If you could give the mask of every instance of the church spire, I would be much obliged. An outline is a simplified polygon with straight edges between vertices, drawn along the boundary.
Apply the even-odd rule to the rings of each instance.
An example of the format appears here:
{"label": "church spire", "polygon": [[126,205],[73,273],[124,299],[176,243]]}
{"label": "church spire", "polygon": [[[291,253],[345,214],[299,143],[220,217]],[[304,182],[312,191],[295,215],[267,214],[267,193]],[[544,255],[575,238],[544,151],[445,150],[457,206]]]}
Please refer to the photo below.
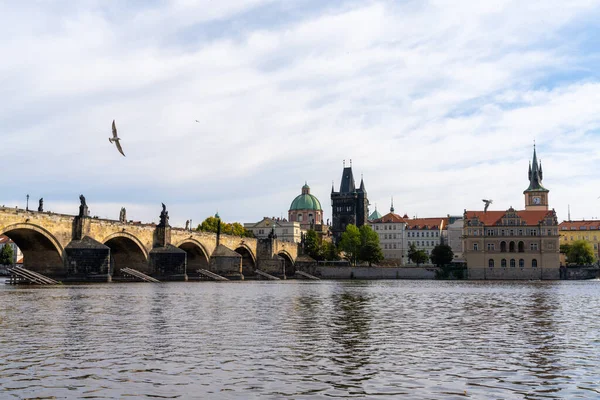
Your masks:
{"label": "church spire", "polygon": [[393,195],[391,198],[391,203],[390,212],[393,213],[394,213],[395,209],[394,210],[393,199]]}

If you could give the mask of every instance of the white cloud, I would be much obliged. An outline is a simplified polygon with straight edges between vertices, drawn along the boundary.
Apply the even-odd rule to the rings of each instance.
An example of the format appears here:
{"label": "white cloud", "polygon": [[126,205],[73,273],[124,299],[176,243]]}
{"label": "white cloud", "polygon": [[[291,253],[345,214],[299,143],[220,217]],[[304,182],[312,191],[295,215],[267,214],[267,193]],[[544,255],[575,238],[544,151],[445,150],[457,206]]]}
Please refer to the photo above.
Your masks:
{"label": "white cloud", "polygon": [[[283,5],[270,1],[180,1],[127,9],[121,3],[83,2],[63,15],[48,5],[38,7],[12,6],[0,15],[0,22],[10,34],[0,40],[7,61],[0,65],[0,83],[6,94],[0,101],[0,125],[5,166],[11,166],[11,173],[0,178],[6,204],[30,191],[45,197],[47,209],[76,210],[78,193],[84,193],[102,216],[117,215],[121,205],[127,204],[130,219],[155,221],[161,201],[168,204],[172,222],[181,225],[190,217],[198,222],[218,210],[225,219],[246,222],[284,213],[306,179],[328,213],[332,179],[338,187],[343,159],[353,159],[356,179],[363,173],[371,201],[385,211],[393,194],[397,212],[427,216],[461,213],[464,208],[481,208],[481,197],[493,197],[496,208],[521,207],[532,140],[536,139],[553,205],[565,219],[567,203],[581,216],[595,216],[598,181],[593,172],[597,164],[600,124],[600,81],[584,65],[594,54],[577,46],[600,12],[595,1],[510,1],[350,2],[303,14],[288,23],[257,23],[267,7],[272,12]],[[127,157],[123,159],[108,142],[111,119],[116,119]]]}

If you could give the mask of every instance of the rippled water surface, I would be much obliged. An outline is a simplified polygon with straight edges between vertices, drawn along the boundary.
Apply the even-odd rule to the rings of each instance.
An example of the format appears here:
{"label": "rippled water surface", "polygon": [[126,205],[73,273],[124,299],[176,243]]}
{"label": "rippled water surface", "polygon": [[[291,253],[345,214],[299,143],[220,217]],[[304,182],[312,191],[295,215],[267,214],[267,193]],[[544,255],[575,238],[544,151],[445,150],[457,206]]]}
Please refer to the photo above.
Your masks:
{"label": "rippled water surface", "polygon": [[456,398],[570,398],[600,398],[600,281],[515,283],[411,281],[323,281],[317,282],[287,281],[279,282],[252,282],[76,285],[47,288],[0,285],[0,398],[285,398],[296,399],[345,397],[449,399]]}

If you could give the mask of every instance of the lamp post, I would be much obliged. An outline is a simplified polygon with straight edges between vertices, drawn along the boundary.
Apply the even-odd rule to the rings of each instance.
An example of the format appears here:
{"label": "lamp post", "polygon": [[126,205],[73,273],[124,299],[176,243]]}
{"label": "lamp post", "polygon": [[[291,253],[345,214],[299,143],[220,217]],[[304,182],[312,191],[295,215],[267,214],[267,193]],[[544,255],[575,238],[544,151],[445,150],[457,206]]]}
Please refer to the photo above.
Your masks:
{"label": "lamp post", "polygon": [[30,196],[29,195],[28,193],[26,196],[27,201],[26,202],[26,211],[28,211],[28,201]]}

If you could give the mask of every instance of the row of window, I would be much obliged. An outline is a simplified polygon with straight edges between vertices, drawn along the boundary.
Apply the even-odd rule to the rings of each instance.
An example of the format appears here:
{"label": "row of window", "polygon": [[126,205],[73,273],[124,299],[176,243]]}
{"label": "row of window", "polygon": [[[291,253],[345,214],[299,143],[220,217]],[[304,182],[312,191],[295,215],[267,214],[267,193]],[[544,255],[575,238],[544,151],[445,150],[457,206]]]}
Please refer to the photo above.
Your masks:
{"label": "row of window", "polygon": [[413,244],[414,242],[415,246],[436,246],[438,243],[435,241],[408,241],[408,245],[410,246],[412,242]]}
{"label": "row of window", "polygon": [[[576,240],[585,240],[590,241],[589,236],[588,236],[577,235],[577,239]],[[568,240],[569,240],[569,237],[565,236],[561,236],[561,239]],[[597,241],[597,235],[594,235],[593,237],[593,241]],[[575,240],[573,234],[572,236],[571,234],[570,239],[571,241]]]}
{"label": "row of window", "polygon": [[[381,230],[396,230],[397,225],[394,224],[390,225],[384,224],[382,229]],[[380,230],[379,227],[379,225],[378,224],[374,224],[375,230]]]}
{"label": "row of window", "polygon": [[382,237],[382,239],[396,239],[397,237],[397,235],[395,234],[380,234],[380,237]]}
{"label": "row of window", "polygon": [[[506,242],[500,242],[500,252],[507,252]],[[487,243],[487,251],[495,251],[495,243]],[[530,243],[530,251],[538,251],[538,243]],[[518,244],[518,252],[524,252],[524,242],[520,241]],[[509,248],[509,252],[516,252],[515,247],[515,242],[510,242]],[[478,243],[473,243],[473,250],[478,252]]]}
{"label": "row of window", "polygon": [[434,232],[430,232],[428,231],[424,232],[420,232],[416,231],[418,232],[408,232],[408,237],[430,237],[430,233],[431,233],[431,237],[439,237],[439,233],[438,231]]}
{"label": "row of window", "polygon": [[[511,229],[509,230],[493,228],[489,228],[484,231],[486,236],[527,236],[538,236],[538,234],[547,235],[558,235],[558,229],[540,229],[536,228],[518,229],[519,230]],[[483,229],[468,229],[468,236],[479,236],[483,235]]]}
{"label": "row of window", "polygon": [[[488,264],[489,268],[494,268],[495,264],[495,262],[493,259],[489,259],[489,260]],[[507,264],[507,260],[502,258],[501,262],[501,266],[502,268],[506,268]],[[510,265],[511,269],[516,267],[516,263],[515,259],[511,259],[510,261]],[[522,258],[519,261],[519,265],[520,269],[525,267],[525,262]],[[533,259],[531,263],[531,267],[536,268],[537,266],[537,260]]]}

